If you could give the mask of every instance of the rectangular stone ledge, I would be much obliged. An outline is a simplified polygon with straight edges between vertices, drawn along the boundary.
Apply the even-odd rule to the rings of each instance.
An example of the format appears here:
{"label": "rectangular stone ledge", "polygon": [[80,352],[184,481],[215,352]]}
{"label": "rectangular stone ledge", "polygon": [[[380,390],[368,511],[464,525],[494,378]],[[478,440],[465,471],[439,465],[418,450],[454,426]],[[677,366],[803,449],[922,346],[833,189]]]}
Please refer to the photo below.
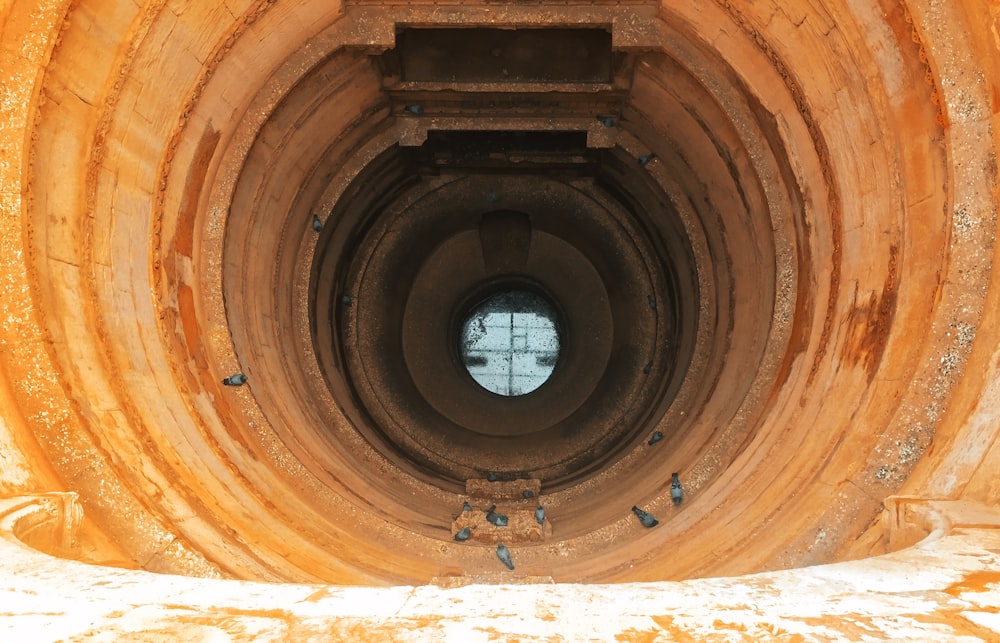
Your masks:
{"label": "rectangular stone ledge", "polygon": [[532,497],[537,498],[540,493],[540,481],[535,479],[499,480],[495,482],[480,478],[466,480],[466,494],[474,498],[481,498],[497,500],[519,500],[523,498],[523,491],[531,491]]}
{"label": "rectangular stone ledge", "polygon": [[511,117],[506,118],[490,117],[432,117],[400,117],[395,121],[399,144],[404,147],[420,147],[427,139],[427,132],[431,130],[448,131],[570,131],[587,132],[587,148],[610,148],[616,146],[619,130],[615,127],[606,127],[594,118],[567,117],[563,118]]}
{"label": "rectangular stone ledge", "polygon": [[[490,481],[486,479],[468,479],[466,483],[466,491],[472,512],[462,511],[452,523],[452,536],[465,527],[472,528],[471,542],[495,544],[501,542],[508,545],[546,540],[552,536],[552,523],[547,517],[540,526],[535,517],[536,507],[544,504],[540,498],[541,484],[539,479],[522,479]],[[508,525],[501,527],[493,526],[486,519],[486,510],[495,504],[497,513],[508,515]]]}
{"label": "rectangular stone ledge", "polygon": [[556,581],[550,576],[527,576],[513,577],[509,574],[501,572],[470,575],[466,576],[442,576],[431,579],[430,585],[444,589],[450,589],[475,585],[491,585],[495,586],[504,585],[553,585]]}
{"label": "rectangular stone ledge", "polygon": [[517,3],[487,3],[461,1],[451,2],[402,0],[388,3],[369,0],[352,0],[346,3],[346,19],[352,23],[350,45],[389,48],[395,45],[395,31],[402,26],[482,27],[500,23],[516,25],[521,28],[544,27],[598,27],[611,29],[613,50],[654,50],[664,39],[657,16],[661,4],[655,0],[635,0],[628,3],[628,11],[623,11],[620,2],[582,4],[559,13],[557,21],[553,20],[553,12],[542,3],[521,2]]}

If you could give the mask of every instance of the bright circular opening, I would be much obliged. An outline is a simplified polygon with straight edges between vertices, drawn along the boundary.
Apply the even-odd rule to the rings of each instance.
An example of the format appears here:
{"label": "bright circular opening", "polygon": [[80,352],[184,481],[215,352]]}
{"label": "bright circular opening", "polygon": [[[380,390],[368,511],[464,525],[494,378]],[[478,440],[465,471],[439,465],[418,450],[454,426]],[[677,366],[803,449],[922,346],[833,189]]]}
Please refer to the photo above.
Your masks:
{"label": "bright circular opening", "polygon": [[475,381],[490,392],[505,396],[517,396],[529,393],[540,387],[552,374],[559,355],[560,340],[555,307],[550,302],[535,293],[524,291],[509,291],[492,295],[472,310],[462,324],[460,353],[463,364]]}

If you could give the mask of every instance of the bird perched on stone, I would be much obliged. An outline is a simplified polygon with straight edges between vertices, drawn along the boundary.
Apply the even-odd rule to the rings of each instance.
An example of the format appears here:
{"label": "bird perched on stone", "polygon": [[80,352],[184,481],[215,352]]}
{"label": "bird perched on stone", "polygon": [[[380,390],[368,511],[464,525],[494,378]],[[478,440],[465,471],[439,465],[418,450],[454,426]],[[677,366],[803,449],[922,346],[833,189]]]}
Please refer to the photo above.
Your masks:
{"label": "bird perched on stone", "polygon": [[663,433],[660,431],[655,431],[648,440],[648,444],[651,445],[655,444],[663,439]]}
{"label": "bird perched on stone", "polygon": [[650,514],[633,505],[632,509],[633,513],[637,516],[643,526],[647,528],[655,527],[658,523],[658,520]]}
{"label": "bird perched on stone", "polygon": [[463,542],[467,540],[471,537],[471,526],[466,526],[457,532],[454,536],[454,540],[459,542]]}
{"label": "bird perched on stone", "polygon": [[598,115],[597,119],[600,123],[606,127],[610,128],[615,126],[616,122],[612,116],[602,115]]}
{"label": "bird perched on stone", "polygon": [[471,512],[472,508],[469,502],[468,501],[464,501],[463,506],[463,512]]}
{"label": "bird perched on stone", "polygon": [[493,512],[497,506],[493,505],[488,509],[486,511],[486,520],[492,524],[499,527],[507,526],[508,522],[508,515]]}
{"label": "bird perched on stone", "polygon": [[406,111],[415,115],[420,115],[424,113],[424,109],[421,105],[417,104],[411,104],[404,107],[405,111]]}
{"label": "bird perched on stone", "polygon": [[640,166],[645,166],[655,158],[655,154],[651,153],[642,155],[637,158],[637,161]]}
{"label": "bird perched on stone", "polygon": [[514,566],[513,564],[510,550],[501,542],[497,546],[496,554],[500,561],[510,570],[514,570]]}
{"label": "bird perched on stone", "polygon": [[526,490],[522,491],[522,496],[527,499],[531,498],[535,495],[533,491],[531,490]]}
{"label": "bird perched on stone", "polygon": [[541,505],[537,505],[535,512],[535,517],[537,522],[540,526],[544,526],[545,514],[545,510]]}
{"label": "bird perched on stone", "polygon": [[672,501],[675,506],[680,504],[682,502],[684,494],[683,489],[679,480],[679,474],[675,472],[672,475],[672,481],[670,493]]}
{"label": "bird perched on stone", "polygon": [[312,222],[312,227],[314,231],[319,232],[323,230],[323,224],[321,220],[318,215],[314,214]]}
{"label": "bird perched on stone", "polygon": [[237,373],[223,379],[222,384],[226,386],[241,386],[246,383],[248,379],[246,375],[242,373]]}

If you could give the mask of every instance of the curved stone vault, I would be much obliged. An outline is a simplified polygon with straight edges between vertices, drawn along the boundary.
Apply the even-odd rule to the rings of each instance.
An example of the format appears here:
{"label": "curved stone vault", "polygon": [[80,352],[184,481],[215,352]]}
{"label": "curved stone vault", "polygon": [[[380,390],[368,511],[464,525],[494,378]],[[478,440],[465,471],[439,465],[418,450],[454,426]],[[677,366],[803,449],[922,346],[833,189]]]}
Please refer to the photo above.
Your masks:
{"label": "curved stone vault", "polygon": [[[558,583],[565,602],[576,592],[663,591],[670,580],[710,595],[708,580],[804,568],[860,573],[862,558],[915,566],[925,553],[942,569],[963,550],[981,553],[983,568],[955,565],[993,589],[1000,573],[991,550],[990,514],[1000,469],[1000,294],[994,277],[1000,9],[993,1],[877,0],[526,3],[273,0],[205,2],[50,1],[0,4],[0,498],[74,498],[61,504],[8,504],[12,535],[49,553],[132,572],[108,571],[123,588],[149,572],[202,589],[210,579],[347,586],[441,585]],[[504,398],[480,388],[463,368],[458,328],[466,315],[490,295],[522,289],[551,303],[562,343],[549,380],[529,394]],[[934,634],[1000,635],[994,609],[941,622]],[[346,601],[323,604],[316,632],[353,612]],[[89,574],[76,563],[48,561],[49,577]],[[927,579],[927,592],[957,587],[958,575]],[[494,553],[501,540],[513,551],[514,570],[503,568]],[[963,610],[943,598],[927,601],[928,614]],[[935,530],[940,544],[893,554]],[[485,522],[489,504],[509,515],[506,528]],[[660,524],[646,530],[629,509],[637,504]],[[683,503],[670,501],[674,472],[685,486]],[[222,383],[237,372],[248,378],[241,387]],[[660,616],[650,631],[670,632]]]}

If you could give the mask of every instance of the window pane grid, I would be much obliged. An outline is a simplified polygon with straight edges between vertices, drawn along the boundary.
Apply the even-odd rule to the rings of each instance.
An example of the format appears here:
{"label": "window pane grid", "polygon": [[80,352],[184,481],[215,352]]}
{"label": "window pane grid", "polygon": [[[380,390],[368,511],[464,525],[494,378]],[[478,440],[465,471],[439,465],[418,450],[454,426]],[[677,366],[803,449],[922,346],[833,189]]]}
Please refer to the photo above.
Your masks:
{"label": "window pane grid", "polygon": [[559,338],[551,305],[539,296],[524,291],[495,295],[478,307],[464,323],[461,350],[463,361],[470,375],[484,388],[500,395],[511,396],[523,395],[536,389],[548,379],[554,369],[559,351]]}

